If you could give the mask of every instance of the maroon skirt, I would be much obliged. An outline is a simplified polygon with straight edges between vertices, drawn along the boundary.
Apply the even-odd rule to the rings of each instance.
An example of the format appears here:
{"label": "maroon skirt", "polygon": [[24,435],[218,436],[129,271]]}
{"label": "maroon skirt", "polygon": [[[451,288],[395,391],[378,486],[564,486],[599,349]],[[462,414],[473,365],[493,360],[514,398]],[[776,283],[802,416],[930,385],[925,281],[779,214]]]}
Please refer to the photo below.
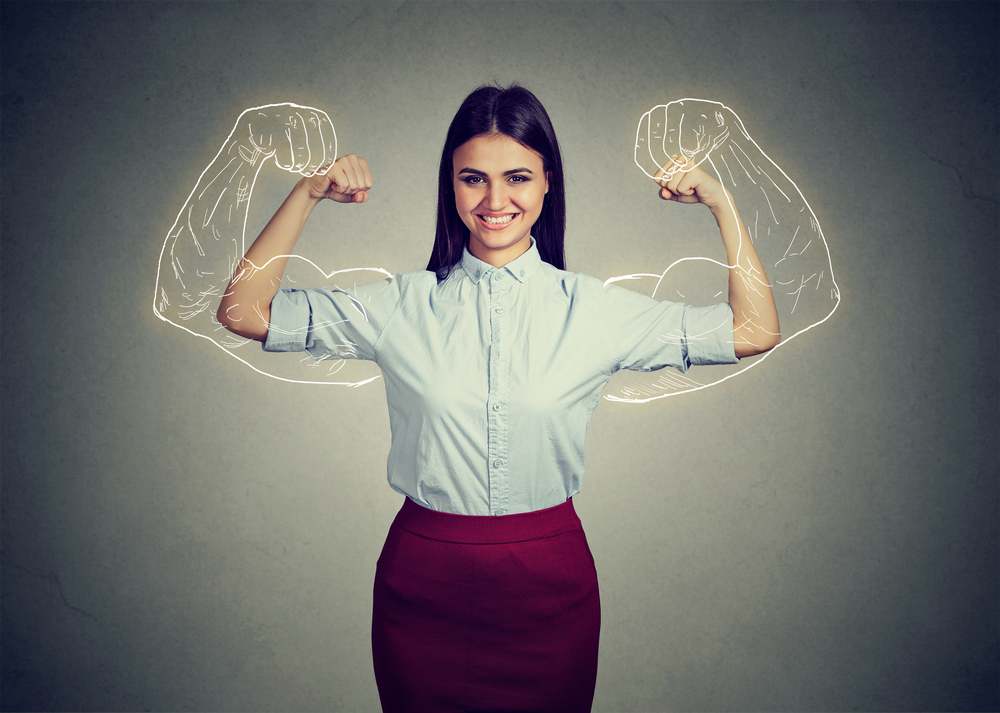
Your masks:
{"label": "maroon skirt", "polygon": [[375,569],[372,640],[374,672],[384,713],[413,712],[590,712],[595,690],[600,626],[600,602],[596,565],[571,498],[559,505],[536,511],[495,516],[467,515],[433,511],[406,497],[391,526]]}

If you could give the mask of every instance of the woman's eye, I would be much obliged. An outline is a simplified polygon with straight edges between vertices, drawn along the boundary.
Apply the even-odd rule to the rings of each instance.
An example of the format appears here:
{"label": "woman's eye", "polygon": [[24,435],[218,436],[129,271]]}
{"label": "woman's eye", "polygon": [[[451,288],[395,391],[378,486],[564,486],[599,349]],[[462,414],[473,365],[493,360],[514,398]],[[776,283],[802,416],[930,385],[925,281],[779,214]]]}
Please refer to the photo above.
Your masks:
{"label": "woman's eye", "polygon": [[[468,176],[462,179],[464,182],[470,185],[479,185],[478,181],[483,177],[479,176]],[[525,176],[521,175],[513,175],[509,177],[512,179],[521,179],[514,183],[522,183],[531,180]]]}

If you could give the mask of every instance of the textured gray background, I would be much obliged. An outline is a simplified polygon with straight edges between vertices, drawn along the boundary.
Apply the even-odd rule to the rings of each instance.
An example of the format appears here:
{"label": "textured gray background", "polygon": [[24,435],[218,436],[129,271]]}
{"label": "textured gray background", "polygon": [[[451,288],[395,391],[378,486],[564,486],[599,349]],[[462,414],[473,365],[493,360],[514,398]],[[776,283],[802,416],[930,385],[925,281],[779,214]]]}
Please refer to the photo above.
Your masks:
{"label": "textured gray background", "polygon": [[[329,110],[345,152],[366,155],[379,183],[366,206],[320,205],[299,244],[336,264],[423,269],[432,243],[436,167],[447,123],[467,92],[483,81],[521,82],[539,95],[554,120],[568,169],[568,268],[603,276],[665,265],[665,230],[677,205],[660,201],[632,163],[630,146],[639,115],[655,104],[690,95],[726,102],[809,199],[827,237],[843,301],[832,319],[722,387],[640,406],[603,402],[590,427],[586,484],[576,502],[598,564],[604,614],[595,711],[997,709],[998,694],[997,271],[997,6],[962,4],[398,4],[3,4],[3,708],[10,710],[378,710],[368,639],[375,560],[401,499],[384,481],[389,432],[383,388],[318,388],[267,379],[153,315],[151,303],[159,249],[177,211],[243,108],[285,99]],[[296,178],[271,165],[261,174],[247,230],[254,238]]]}

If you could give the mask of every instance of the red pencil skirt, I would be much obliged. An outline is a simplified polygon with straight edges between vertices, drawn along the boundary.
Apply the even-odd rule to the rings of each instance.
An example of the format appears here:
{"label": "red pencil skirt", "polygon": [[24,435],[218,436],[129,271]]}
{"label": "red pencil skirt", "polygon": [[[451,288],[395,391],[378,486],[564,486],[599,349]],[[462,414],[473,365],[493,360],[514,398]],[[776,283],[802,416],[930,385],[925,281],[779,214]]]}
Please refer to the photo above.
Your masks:
{"label": "red pencil skirt", "polygon": [[383,713],[417,712],[426,713],[546,712],[589,713],[595,692],[600,624],[600,602],[596,566],[572,498],[559,505],[535,511],[495,516],[467,515],[433,511],[406,497],[391,525],[376,567],[373,593],[372,648],[375,677]]}

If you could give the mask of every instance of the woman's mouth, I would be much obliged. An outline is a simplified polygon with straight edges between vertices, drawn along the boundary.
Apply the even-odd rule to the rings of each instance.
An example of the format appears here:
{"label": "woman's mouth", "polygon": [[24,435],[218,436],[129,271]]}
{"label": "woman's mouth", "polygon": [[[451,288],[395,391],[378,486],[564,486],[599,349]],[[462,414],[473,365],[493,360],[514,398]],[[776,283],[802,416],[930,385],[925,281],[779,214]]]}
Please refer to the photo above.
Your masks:
{"label": "woman's mouth", "polygon": [[481,214],[477,214],[478,221],[487,229],[495,231],[504,229],[516,220],[522,214],[518,213],[513,213],[501,216],[488,218]]}

